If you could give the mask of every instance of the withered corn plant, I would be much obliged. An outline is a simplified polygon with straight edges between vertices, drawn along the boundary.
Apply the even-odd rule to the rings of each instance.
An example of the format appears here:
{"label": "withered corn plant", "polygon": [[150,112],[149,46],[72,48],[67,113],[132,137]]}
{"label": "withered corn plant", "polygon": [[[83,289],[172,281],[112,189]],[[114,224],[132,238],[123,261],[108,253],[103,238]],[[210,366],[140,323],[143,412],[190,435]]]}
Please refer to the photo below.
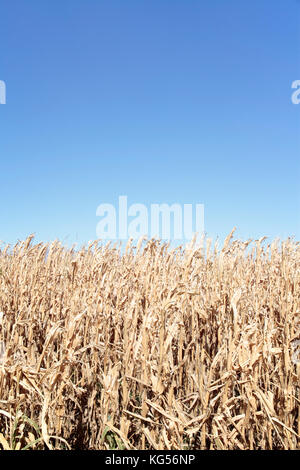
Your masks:
{"label": "withered corn plant", "polygon": [[34,244],[32,236],[13,247],[5,246],[0,252],[0,448],[79,449],[299,449],[300,425],[300,243],[293,240],[267,242],[263,240],[242,242],[233,239],[233,231],[220,249],[208,239],[200,247],[192,243],[184,248],[173,249],[158,240],[141,241],[134,247],[129,242],[124,252],[118,247],[94,242],[78,251],[63,247],[59,242]]}

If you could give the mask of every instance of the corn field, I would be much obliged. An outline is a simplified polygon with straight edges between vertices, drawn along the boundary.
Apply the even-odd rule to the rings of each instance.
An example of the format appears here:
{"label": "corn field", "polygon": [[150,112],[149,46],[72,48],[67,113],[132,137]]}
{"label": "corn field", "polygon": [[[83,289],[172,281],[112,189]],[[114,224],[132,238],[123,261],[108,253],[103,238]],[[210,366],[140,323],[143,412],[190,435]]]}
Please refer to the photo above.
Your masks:
{"label": "corn field", "polygon": [[34,243],[33,235],[14,246],[2,246],[0,255],[0,449],[151,449],[168,450],[172,449],[213,450],[300,449],[300,243],[293,240],[267,242],[264,238],[254,241],[235,240],[232,231],[221,248],[207,238],[198,246],[192,241],[187,247],[173,248],[159,240],[140,240],[134,247],[129,240],[126,249],[110,244],[104,245],[96,241],[78,250],[64,247],[60,242]]}

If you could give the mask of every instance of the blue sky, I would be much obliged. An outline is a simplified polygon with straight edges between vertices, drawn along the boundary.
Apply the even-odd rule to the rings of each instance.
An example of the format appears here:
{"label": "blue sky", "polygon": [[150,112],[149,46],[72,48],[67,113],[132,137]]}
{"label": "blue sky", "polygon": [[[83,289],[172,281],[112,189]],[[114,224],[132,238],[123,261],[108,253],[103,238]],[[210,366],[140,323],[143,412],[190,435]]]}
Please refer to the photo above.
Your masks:
{"label": "blue sky", "polygon": [[83,243],[96,238],[96,207],[103,202],[117,205],[119,195],[128,195],[128,204],[183,203],[205,204],[205,229],[209,236],[222,238],[237,225],[237,236],[243,238],[300,236],[300,193],[299,189],[300,105],[291,104],[292,82],[300,78],[300,2],[296,0],[205,0],[15,0],[0,2],[0,77],[7,85],[7,104],[0,106],[0,148],[1,170],[0,201],[0,239],[11,244],[34,232],[37,240],[47,241],[58,238],[65,243]]}

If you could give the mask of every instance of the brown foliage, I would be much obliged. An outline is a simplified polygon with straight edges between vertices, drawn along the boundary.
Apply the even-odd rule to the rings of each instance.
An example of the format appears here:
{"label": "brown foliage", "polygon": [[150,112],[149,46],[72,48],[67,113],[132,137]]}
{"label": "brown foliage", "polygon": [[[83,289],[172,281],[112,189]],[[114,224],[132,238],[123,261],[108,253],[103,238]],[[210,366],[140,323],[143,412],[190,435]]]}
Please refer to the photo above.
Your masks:
{"label": "brown foliage", "polygon": [[[173,250],[155,239],[133,248],[129,243],[125,251],[95,242],[77,252],[63,247],[59,242],[34,244],[31,237],[11,248],[7,246],[0,252],[0,446],[6,448],[18,434],[19,448],[40,437],[36,447],[87,449],[123,448],[128,449],[299,449],[300,422],[299,363],[300,315],[300,245],[291,240],[264,245],[262,239],[252,243],[234,240],[231,233],[221,250],[211,246],[210,239],[200,248],[193,245]],[[27,418],[15,424],[20,412]],[[29,423],[36,423],[40,430],[33,430]]]}

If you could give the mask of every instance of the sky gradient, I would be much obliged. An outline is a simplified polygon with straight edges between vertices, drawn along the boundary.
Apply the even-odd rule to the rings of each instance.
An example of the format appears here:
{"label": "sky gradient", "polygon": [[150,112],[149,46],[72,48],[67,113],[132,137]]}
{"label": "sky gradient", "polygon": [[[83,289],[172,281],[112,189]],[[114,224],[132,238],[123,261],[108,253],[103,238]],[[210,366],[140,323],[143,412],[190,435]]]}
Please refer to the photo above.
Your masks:
{"label": "sky gradient", "polygon": [[102,203],[118,204],[119,195],[128,195],[128,204],[139,203],[147,205],[158,203],[205,204],[205,230],[209,236],[223,238],[236,225],[238,237],[247,238],[300,236],[300,161],[300,106],[292,103],[292,82],[300,79],[300,4],[298,0],[254,0],[248,2],[237,0],[125,0],[16,0],[12,2],[0,0],[0,80],[6,81],[7,103],[0,106],[0,151],[1,167],[0,204],[1,223],[0,240],[11,244],[35,232],[37,240],[49,241],[57,238],[67,244],[87,242],[96,238],[97,206]]}

